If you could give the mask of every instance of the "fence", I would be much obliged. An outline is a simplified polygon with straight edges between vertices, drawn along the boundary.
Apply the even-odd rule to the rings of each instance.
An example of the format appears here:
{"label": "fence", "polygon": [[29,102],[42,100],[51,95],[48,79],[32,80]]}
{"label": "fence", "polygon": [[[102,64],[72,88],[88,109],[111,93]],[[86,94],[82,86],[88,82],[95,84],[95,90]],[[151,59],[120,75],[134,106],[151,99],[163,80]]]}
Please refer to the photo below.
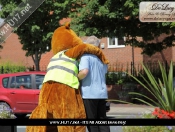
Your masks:
{"label": "fence", "polygon": [[[109,68],[108,71],[109,71],[106,78],[107,79],[106,82],[108,84],[118,84],[122,83],[126,81],[126,82],[131,81],[135,81],[128,75],[130,74],[141,80],[142,80],[142,77],[139,75],[141,74],[145,77],[147,78],[146,74],[143,69],[143,65],[147,67],[151,72],[155,79],[162,78],[162,76],[159,64],[158,62],[140,63],[135,63],[131,62],[131,63],[122,64],[116,63],[118,64],[109,65],[108,68]],[[160,62],[164,67],[167,73],[168,73],[169,69],[169,66],[167,62]],[[175,66],[174,68],[174,74],[175,72]],[[130,73],[128,74],[126,73]]]}
{"label": "fence", "polygon": [[[140,63],[139,62],[135,63],[131,62],[132,63],[124,63],[126,64],[122,63],[110,64],[108,67],[108,71],[111,72],[126,72],[131,74],[132,75],[137,75],[138,73],[143,71],[143,69],[142,64],[149,68],[152,73],[154,73],[160,71],[159,63],[157,62],[146,62],[148,63],[144,62]],[[169,67],[169,66],[167,62],[167,61],[165,62],[160,62],[165,68],[165,69],[168,73]]]}
{"label": "fence", "polygon": [[[108,65],[108,72],[113,73],[117,73],[124,74],[126,72],[132,74],[130,75],[138,76],[138,73],[143,73],[143,70],[142,63],[135,63],[131,62],[129,63],[120,63],[112,64]],[[0,69],[0,73],[10,73],[24,71],[28,70],[30,71],[34,71],[36,70],[35,66],[30,67],[18,66],[13,66],[7,67],[1,66]],[[143,64],[149,68],[153,75],[159,75],[160,73],[160,68],[158,63],[157,62],[153,63],[152,62],[148,63],[144,63],[143,61]],[[169,66],[167,62],[161,62],[161,63],[165,68],[168,73],[169,67]],[[48,66],[40,66],[40,71],[46,71],[47,67]],[[122,74],[121,76],[123,76]]]}

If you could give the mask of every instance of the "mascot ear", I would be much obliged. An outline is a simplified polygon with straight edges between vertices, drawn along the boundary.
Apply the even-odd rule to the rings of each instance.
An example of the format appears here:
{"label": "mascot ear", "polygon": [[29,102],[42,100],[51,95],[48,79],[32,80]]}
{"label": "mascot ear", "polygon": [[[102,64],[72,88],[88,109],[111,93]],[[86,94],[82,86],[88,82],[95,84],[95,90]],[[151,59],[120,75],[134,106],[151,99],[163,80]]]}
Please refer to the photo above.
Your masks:
{"label": "mascot ear", "polygon": [[71,23],[67,22],[65,24],[66,29],[70,29],[70,24]]}

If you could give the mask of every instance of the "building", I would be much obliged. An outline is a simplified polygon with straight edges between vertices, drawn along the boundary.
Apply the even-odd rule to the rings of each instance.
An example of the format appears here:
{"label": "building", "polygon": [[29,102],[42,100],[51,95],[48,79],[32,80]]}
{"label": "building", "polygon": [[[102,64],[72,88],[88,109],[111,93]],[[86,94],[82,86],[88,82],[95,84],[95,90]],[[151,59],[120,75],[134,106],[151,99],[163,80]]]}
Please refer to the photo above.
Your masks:
{"label": "building", "polygon": [[[141,52],[142,50],[139,48],[134,48],[131,46],[125,46],[119,43],[118,42],[117,38],[113,39],[114,41],[113,45],[110,44],[110,39],[108,38],[102,38],[101,41],[101,49],[106,56],[109,60],[110,61],[110,65],[124,65],[128,64],[130,65],[134,60],[134,63],[147,62],[156,62],[159,60],[165,62],[165,61],[170,62],[172,59],[174,62],[175,58],[175,49],[174,47],[168,48],[159,53],[154,54],[152,57],[150,57],[146,55],[142,55]],[[0,63],[10,62],[15,63],[22,64],[26,66],[26,67],[30,67],[34,66],[34,61],[33,63],[32,57],[26,57],[25,54],[26,53],[23,49],[22,51],[22,46],[20,43],[16,34],[12,33],[6,40],[2,45],[4,49],[0,49]],[[40,63],[41,70],[47,69],[46,68],[52,56],[53,56],[52,51],[44,53],[41,58]],[[85,40],[86,38],[87,37],[83,37],[82,40]]]}
{"label": "building", "polygon": [[[166,62],[167,60],[168,64],[171,60],[175,61],[175,47],[171,47],[166,49],[161,52],[157,52],[157,53],[150,57],[146,55],[141,54],[142,50],[143,49],[133,47],[131,46],[125,46],[124,43],[125,38],[124,37],[120,39],[116,38],[102,38],[100,47],[103,52],[106,56],[110,62],[110,65],[112,68],[117,66],[117,67],[121,69],[110,69],[113,70],[126,70],[126,67],[129,66],[131,67],[131,63],[138,64],[142,62],[157,62],[158,60],[162,62]],[[27,67],[33,67],[34,65],[34,61],[33,63],[32,57],[25,57],[26,51],[22,50],[22,46],[16,34],[12,33],[6,40],[2,45],[4,49],[0,49],[0,63],[9,62],[20,64],[22,64]],[[44,53],[46,54],[42,54],[40,62],[40,70],[45,70],[50,60],[53,55],[52,51],[48,52]],[[70,21],[69,17],[67,20],[66,18],[62,20],[61,19],[60,24],[64,24],[66,21]],[[155,39],[154,41],[158,41],[163,39],[164,35],[160,37]],[[82,37],[83,42],[87,37]]]}
{"label": "building", "polygon": [[4,46],[2,47],[4,48],[0,49],[0,64],[2,64],[8,62],[15,64],[18,64],[23,65],[27,67],[33,66],[34,64],[33,59],[32,61],[32,57],[27,57],[25,56],[26,52],[27,51],[22,50],[22,45],[19,40],[17,35],[13,33],[6,39],[6,41],[0,45]]}

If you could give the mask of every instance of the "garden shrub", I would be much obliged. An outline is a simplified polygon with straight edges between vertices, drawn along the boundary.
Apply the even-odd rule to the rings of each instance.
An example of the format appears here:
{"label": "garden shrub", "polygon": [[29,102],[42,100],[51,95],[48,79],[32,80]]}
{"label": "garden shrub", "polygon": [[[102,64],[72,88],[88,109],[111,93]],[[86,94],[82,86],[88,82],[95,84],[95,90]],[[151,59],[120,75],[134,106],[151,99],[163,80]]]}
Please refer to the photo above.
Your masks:
{"label": "garden shrub", "polygon": [[18,64],[7,61],[8,62],[1,63],[0,66],[0,72],[1,74],[6,73],[10,73],[21,72],[26,71],[26,67],[24,65],[20,64]]}

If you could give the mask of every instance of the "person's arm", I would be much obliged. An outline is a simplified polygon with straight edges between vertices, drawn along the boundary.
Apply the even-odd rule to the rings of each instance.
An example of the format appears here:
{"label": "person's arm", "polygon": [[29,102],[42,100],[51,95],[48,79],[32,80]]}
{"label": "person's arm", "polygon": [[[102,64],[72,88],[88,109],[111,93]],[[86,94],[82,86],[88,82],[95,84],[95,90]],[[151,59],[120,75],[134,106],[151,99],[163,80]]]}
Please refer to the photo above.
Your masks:
{"label": "person's arm", "polygon": [[88,69],[85,69],[81,70],[78,74],[78,79],[80,80],[84,79],[87,75],[89,71]]}
{"label": "person's arm", "polygon": [[93,54],[97,56],[104,64],[108,64],[109,62],[103,53],[101,49],[91,44],[78,44],[80,45],[76,45],[76,46],[69,49],[65,52],[65,55],[71,58],[75,58],[77,59],[82,58],[80,57],[84,55],[82,54],[88,54],[86,53],[91,54]]}

